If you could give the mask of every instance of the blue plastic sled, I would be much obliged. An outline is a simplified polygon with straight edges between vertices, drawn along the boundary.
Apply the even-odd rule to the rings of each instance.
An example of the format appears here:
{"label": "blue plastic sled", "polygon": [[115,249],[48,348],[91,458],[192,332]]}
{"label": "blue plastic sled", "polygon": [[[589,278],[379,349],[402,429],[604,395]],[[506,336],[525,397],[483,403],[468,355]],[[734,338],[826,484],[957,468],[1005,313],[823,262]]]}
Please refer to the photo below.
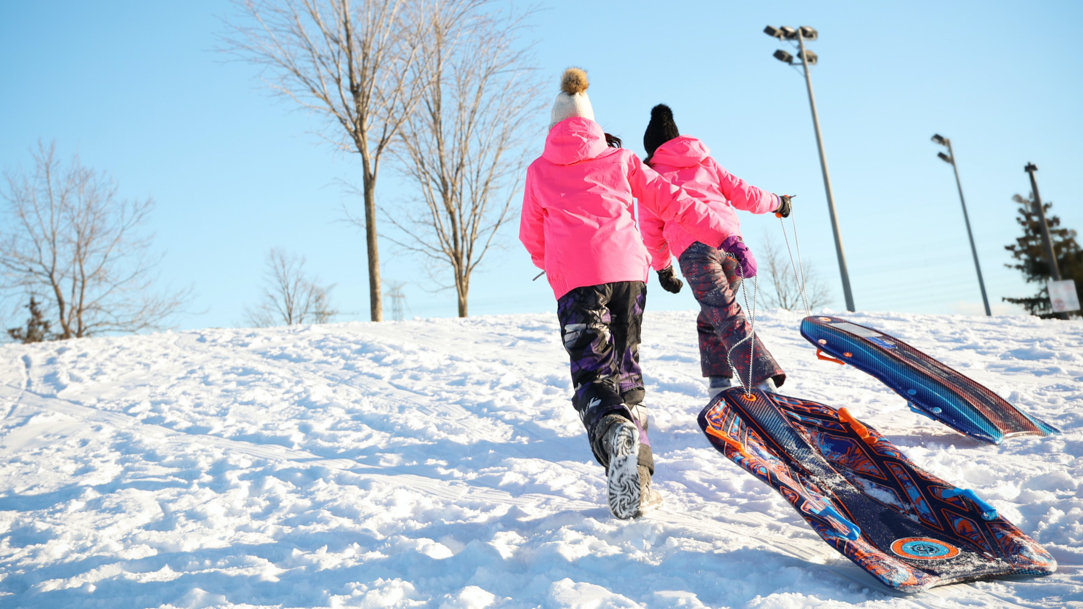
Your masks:
{"label": "blue plastic sled", "polygon": [[1005,438],[1018,435],[1048,435],[1060,432],[1055,427],[1020,411],[987,388],[920,351],[893,337],[874,329],[830,316],[808,316],[801,322],[801,334],[821,351],[839,362],[851,365],[875,377],[907,400],[911,408],[964,434],[994,444]]}

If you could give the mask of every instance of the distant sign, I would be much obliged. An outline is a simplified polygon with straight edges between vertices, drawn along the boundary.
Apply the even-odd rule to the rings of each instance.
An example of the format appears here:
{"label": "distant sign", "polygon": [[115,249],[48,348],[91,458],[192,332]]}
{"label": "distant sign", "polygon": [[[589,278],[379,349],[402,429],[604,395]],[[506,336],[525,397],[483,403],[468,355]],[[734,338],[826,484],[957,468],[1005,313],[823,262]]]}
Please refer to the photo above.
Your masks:
{"label": "distant sign", "polygon": [[1068,312],[1080,310],[1080,304],[1074,280],[1069,279],[1058,281],[1048,281],[1048,291],[1053,311],[1056,312]]}

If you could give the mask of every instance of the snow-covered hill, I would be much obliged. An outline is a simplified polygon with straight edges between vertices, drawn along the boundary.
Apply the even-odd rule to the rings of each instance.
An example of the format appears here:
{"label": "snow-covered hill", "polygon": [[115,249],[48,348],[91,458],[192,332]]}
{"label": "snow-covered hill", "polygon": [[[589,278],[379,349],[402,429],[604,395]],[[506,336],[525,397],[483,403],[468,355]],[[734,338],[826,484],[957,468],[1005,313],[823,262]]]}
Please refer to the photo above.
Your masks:
{"label": "snow-covered hill", "polygon": [[983,445],[909,411],[903,400],[861,371],[820,361],[798,331],[799,314],[761,311],[756,327],[791,376],[782,393],[844,407],[898,444],[918,466],[977,493],[1053,553],[1061,566],[1054,576],[953,585],[910,596],[893,595],[821,541],[777,494],[711,449],[694,420],[707,399],[696,350],[693,312],[647,312],[642,353],[657,463],[656,486],[665,496],[663,506],[637,521],[614,521],[604,504],[604,472],[593,462],[570,402],[570,378],[554,315],[524,315],[249,330],[212,330],[0,347],[0,607],[102,608],[185,607],[637,607],[874,608],[1083,607],[1083,327],[1083,323],[1016,318],[853,313],[846,318],[891,333],[981,382],[1020,408],[1063,429],[1059,436],[1012,438],[997,446]]}

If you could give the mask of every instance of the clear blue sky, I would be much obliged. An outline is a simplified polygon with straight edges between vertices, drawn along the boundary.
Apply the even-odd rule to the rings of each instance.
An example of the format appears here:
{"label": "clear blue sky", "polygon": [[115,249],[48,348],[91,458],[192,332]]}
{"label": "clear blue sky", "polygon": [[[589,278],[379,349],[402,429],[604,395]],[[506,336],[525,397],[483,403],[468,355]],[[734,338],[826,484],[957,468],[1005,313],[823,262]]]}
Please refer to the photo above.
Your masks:
{"label": "clear blue sky", "polygon": [[[845,309],[806,90],[801,72],[771,58],[776,48],[790,48],[762,33],[766,25],[813,25],[821,36],[809,46],[821,57],[812,77],[855,302],[858,310],[981,314],[980,294],[952,168],[938,159],[930,135],[938,132],[952,139],[987,289],[996,314],[1013,312],[1000,298],[1032,294],[1002,248],[1020,234],[1012,195],[1030,192],[1024,164],[1035,162],[1040,192],[1068,227],[1083,231],[1083,43],[1075,40],[1083,4],[1074,0],[1034,2],[970,1],[880,2],[542,2],[529,30],[535,65],[552,84],[537,118],[537,153],[561,70],[573,64],[588,69],[597,120],[637,153],[652,104],[669,103],[682,132],[702,138],[728,170],[767,190],[797,194],[794,216],[803,254],[834,295],[833,309]],[[331,298],[344,320],[369,318],[363,234],[344,219],[343,207],[360,210],[359,198],[342,184],[360,184],[358,158],[333,150],[322,137],[323,119],[269,93],[252,65],[231,61],[217,50],[231,7],[223,1],[0,2],[0,168],[28,170],[37,141],[55,141],[62,159],[77,153],[83,164],[111,175],[124,198],[154,198],[154,248],[166,256],[159,269],[162,288],[192,287],[196,298],[173,322],[179,329],[244,325],[246,308],[259,302],[267,252],[274,246],[307,258],[307,271],[322,283],[335,285]],[[517,241],[517,220],[503,231],[504,250],[493,253],[473,278],[469,310],[473,315],[554,311],[552,294]],[[455,316],[454,291],[432,292],[433,281],[416,260],[385,239],[380,243],[384,281],[404,284],[407,316]],[[742,214],[743,230],[754,251],[769,237],[782,244],[778,220]],[[696,305],[687,290],[674,297],[665,293],[652,281],[649,309],[690,309]],[[385,167],[377,193],[384,205],[400,205],[407,197],[390,167]],[[5,303],[2,328],[21,324],[26,314]]]}

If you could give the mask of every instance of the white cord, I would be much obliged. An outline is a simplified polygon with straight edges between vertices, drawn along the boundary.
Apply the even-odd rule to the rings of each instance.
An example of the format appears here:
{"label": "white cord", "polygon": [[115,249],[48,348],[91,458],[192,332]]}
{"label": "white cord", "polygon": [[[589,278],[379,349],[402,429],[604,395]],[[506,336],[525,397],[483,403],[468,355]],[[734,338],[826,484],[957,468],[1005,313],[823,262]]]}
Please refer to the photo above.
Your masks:
{"label": "white cord", "polygon": [[[754,294],[751,307],[749,307],[748,296],[748,291],[745,285],[745,278],[743,274],[743,269],[734,255],[738,275],[742,277],[740,289],[744,295],[746,311],[751,311],[745,316],[749,319],[750,329],[749,334],[731,347],[727,352],[727,359],[730,366],[735,372],[735,376],[747,393],[751,393],[754,362],[754,356],[755,340],[751,340],[755,335],[756,303],[758,299],[758,277],[753,275],[754,289]],[[747,385],[743,382],[730,356],[733,350],[740,346],[745,341],[750,341],[749,356],[748,379]]]}
{"label": "white cord", "polygon": [[789,238],[783,218],[779,218],[791,265],[794,272],[800,294],[804,307],[806,316],[811,315],[811,310],[808,299],[806,289],[806,277],[804,271],[800,250],[795,220],[791,219],[791,223],[794,235],[794,243],[797,253],[797,260],[795,263],[793,249],[790,247]]}

